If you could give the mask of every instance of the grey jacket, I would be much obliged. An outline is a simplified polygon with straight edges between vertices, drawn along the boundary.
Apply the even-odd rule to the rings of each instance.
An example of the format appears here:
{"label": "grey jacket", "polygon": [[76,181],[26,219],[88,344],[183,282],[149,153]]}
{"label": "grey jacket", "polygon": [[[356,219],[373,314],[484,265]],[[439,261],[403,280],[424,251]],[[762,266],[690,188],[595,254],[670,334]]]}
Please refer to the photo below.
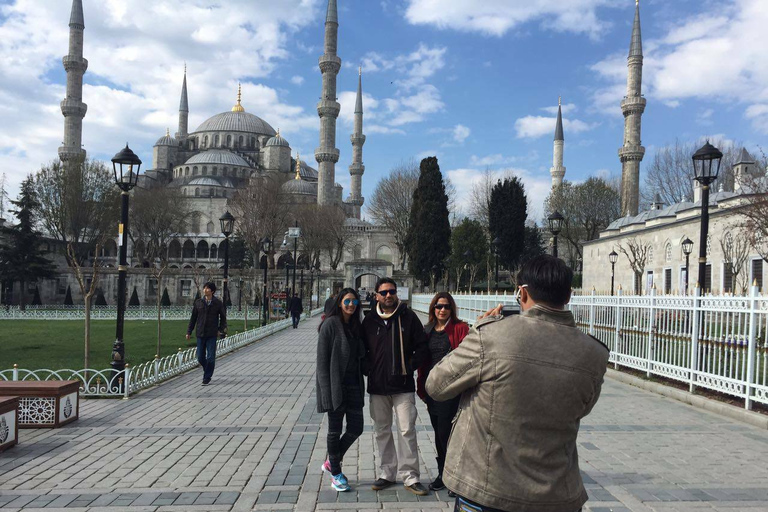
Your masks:
{"label": "grey jacket", "polygon": [[[325,319],[320,329],[317,347],[316,386],[317,408],[318,414],[337,410],[342,404],[344,400],[343,387],[343,382],[350,356],[350,342],[359,343],[358,352],[360,358],[365,354],[361,338],[347,339],[342,321],[339,316],[332,316]],[[359,389],[361,394],[365,392],[362,370],[359,376],[360,382]]]}
{"label": "grey jacket", "polygon": [[609,356],[607,347],[577,329],[572,313],[536,306],[518,316],[488,318],[479,322],[458,348],[441,360],[430,372],[426,385],[427,392],[436,400],[446,400],[463,393],[450,438],[443,476],[443,481],[449,489],[484,506],[512,512],[558,512],[578,510],[588,499],[580,474],[576,442],[581,419],[588,415],[598,400]]}

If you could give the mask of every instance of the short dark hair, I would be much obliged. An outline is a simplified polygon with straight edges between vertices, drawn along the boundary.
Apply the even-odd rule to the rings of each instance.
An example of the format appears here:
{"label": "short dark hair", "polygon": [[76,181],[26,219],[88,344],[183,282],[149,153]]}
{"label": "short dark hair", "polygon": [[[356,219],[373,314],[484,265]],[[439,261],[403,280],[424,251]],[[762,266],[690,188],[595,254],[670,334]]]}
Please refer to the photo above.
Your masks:
{"label": "short dark hair", "polygon": [[392,278],[386,277],[382,277],[377,280],[375,287],[375,291],[378,293],[380,287],[384,284],[390,284],[394,286],[396,290],[397,288],[397,284]]}
{"label": "short dark hair", "polygon": [[573,278],[573,272],[561,259],[548,255],[541,255],[524,262],[517,275],[517,286],[527,285],[528,292],[534,301],[556,307],[562,307],[566,305],[570,297]]}
{"label": "short dark hair", "polygon": [[213,294],[214,293],[215,293],[217,289],[215,283],[213,282],[206,282],[203,288],[209,288]]}

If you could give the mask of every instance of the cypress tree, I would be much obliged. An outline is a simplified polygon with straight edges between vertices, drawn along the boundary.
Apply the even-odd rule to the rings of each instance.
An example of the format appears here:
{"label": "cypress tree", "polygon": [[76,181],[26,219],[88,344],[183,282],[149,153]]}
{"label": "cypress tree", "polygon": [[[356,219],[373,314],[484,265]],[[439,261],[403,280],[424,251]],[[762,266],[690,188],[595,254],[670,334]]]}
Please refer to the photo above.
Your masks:
{"label": "cypress tree", "polygon": [[411,272],[420,280],[425,283],[437,278],[442,274],[451,249],[450,242],[451,231],[449,219],[448,200],[442,175],[436,157],[429,157],[421,161],[419,182],[413,196],[413,202],[410,214],[410,227],[406,243]]}
{"label": "cypress tree", "polygon": [[525,226],[525,253],[522,262],[545,253],[541,233],[537,226]]}
{"label": "cypress tree", "polygon": [[140,302],[137,291],[136,287],[134,286],[133,292],[132,294],[128,305],[131,306],[140,306]]}
{"label": "cypress tree", "polygon": [[523,183],[516,177],[510,177],[498,182],[492,190],[489,208],[489,229],[492,241],[498,238],[500,242],[498,248],[499,262],[509,270],[517,268],[522,262],[526,244],[527,199]]}
{"label": "cypress tree", "polygon": [[161,306],[164,307],[170,307],[171,305],[170,297],[169,296],[167,286],[164,290],[161,301]]}
{"label": "cypress tree", "polygon": [[103,291],[100,287],[97,291],[96,297],[94,305],[97,306],[107,306],[108,304],[104,295]]}
{"label": "cypress tree", "polygon": [[65,306],[72,306],[73,304],[72,294],[71,292],[71,288],[68,284],[67,288],[64,303]]}
{"label": "cypress tree", "polygon": [[35,290],[33,299],[31,305],[35,306],[39,306],[43,304],[42,303],[38,287],[36,287]]}

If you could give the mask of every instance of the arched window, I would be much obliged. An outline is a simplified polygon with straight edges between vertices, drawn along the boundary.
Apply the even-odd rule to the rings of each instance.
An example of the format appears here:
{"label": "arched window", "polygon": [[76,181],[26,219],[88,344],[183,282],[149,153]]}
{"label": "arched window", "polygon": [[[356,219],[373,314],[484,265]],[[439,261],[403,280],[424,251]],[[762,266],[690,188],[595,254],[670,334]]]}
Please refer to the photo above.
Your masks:
{"label": "arched window", "polygon": [[213,222],[212,221],[207,224],[207,233],[212,234],[214,234],[215,226]]}
{"label": "arched window", "polygon": [[199,197],[200,195],[200,188],[195,188],[195,197]]}
{"label": "arched window", "polygon": [[209,247],[206,241],[203,240],[198,243],[197,248],[197,259],[208,259],[209,257]]}
{"label": "arched window", "polygon": [[197,176],[199,171],[197,166],[194,166],[193,169],[192,175],[195,176]]}
{"label": "arched window", "polygon": [[216,244],[212,244],[210,248],[210,258],[216,260],[214,259],[218,259],[218,249]]}
{"label": "arched window", "polygon": [[213,167],[212,170],[212,174],[213,176],[217,176],[218,172],[217,171],[217,167]]}
{"label": "arched window", "polygon": [[209,190],[209,197],[214,197],[215,195],[214,190],[215,189],[211,187]]}
{"label": "arched window", "polygon": [[190,175],[190,168],[188,167],[186,167],[185,171],[185,175],[188,176]]}
{"label": "arched window", "polygon": [[220,137],[217,133],[214,137],[214,147],[218,147],[220,144]]}
{"label": "arched window", "polygon": [[199,149],[201,142],[200,137],[197,137],[196,141],[196,145]]}
{"label": "arched window", "polygon": [[204,138],[203,144],[203,148],[207,148],[209,143],[209,137],[206,135]]}
{"label": "arched window", "polygon": [[186,196],[187,194],[187,189],[185,189],[187,188],[183,189],[183,195]]}
{"label": "arched window", "polygon": [[228,168],[225,167],[223,170],[223,174],[221,174],[225,177],[229,176],[228,175]]}
{"label": "arched window", "polygon": [[186,240],[183,246],[183,250],[182,255],[183,259],[195,259],[195,246],[192,240]]}
{"label": "arched window", "polygon": [[241,147],[243,146],[244,141],[244,137],[242,136],[239,137],[239,142],[238,146]]}
{"label": "arched window", "polygon": [[667,262],[671,262],[673,258],[673,256],[672,247],[670,243],[667,243],[665,247],[665,261]]}
{"label": "arched window", "polygon": [[250,144],[252,148],[255,148],[256,146],[256,138],[254,137],[251,138],[251,142]]}
{"label": "arched window", "polygon": [[393,258],[392,251],[388,246],[384,245],[379,248],[376,253],[376,259],[392,262]]}
{"label": "arched window", "polygon": [[231,147],[232,145],[232,137],[231,135],[227,135],[227,147]]}
{"label": "arched window", "polygon": [[205,176],[207,175],[207,166],[203,166],[202,169],[202,175]]}
{"label": "arched window", "polygon": [[169,250],[168,255],[170,259],[177,259],[181,258],[182,250],[180,242],[177,240],[173,240],[169,246]]}
{"label": "arched window", "polygon": [[648,258],[648,263],[653,263],[654,261],[654,252],[652,247],[651,246],[648,250],[648,255],[647,260]]}

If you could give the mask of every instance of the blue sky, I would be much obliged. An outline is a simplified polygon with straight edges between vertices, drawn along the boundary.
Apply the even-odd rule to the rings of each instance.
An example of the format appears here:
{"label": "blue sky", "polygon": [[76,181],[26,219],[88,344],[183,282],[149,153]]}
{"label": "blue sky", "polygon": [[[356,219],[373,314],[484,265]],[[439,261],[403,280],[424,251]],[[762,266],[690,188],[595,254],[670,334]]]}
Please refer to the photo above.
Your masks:
{"label": "blue sky", "polygon": [[[595,174],[609,176],[621,173],[617,153],[622,141],[623,119],[618,105],[626,87],[626,60],[635,6],[633,0],[339,0],[341,72],[338,85],[342,111],[337,137],[342,156],[336,174],[348,194],[351,120],[358,66],[363,66],[366,113],[364,196],[370,196],[378,179],[403,160],[437,154],[442,169],[458,189],[458,204],[466,209],[467,192],[485,168],[511,171],[525,180],[534,216],[538,216],[549,186],[555,110],[560,94],[565,107],[567,179],[577,181]],[[93,158],[108,159],[128,140],[149,168],[153,141],[176,127],[180,84],[185,60],[189,66],[190,129],[234,104],[238,80],[243,82],[243,106],[280,130],[295,149],[313,164],[319,124],[315,108],[321,89],[317,60],[322,51],[325,0],[149,1],[85,0],[86,57],[90,62],[83,99],[90,107],[84,122],[84,146]],[[754,152],[768,133],[768,62],[763,53],[768,44],[768,3],[763,0],[642,0],[641,9],[646,62],[644,91],[649,103],[643,122],[643,143],[647,148],[646,165],[657,148],[675,140],[694,141],[710,135],[741,142]],[[70,0],[1,0],[0,11],[0,170],[8,176],[13,196],[22,177],[54,157],[62,136],[64,122],[57,105],[64,95],[65,76],[59,59],[66,54]]]}

